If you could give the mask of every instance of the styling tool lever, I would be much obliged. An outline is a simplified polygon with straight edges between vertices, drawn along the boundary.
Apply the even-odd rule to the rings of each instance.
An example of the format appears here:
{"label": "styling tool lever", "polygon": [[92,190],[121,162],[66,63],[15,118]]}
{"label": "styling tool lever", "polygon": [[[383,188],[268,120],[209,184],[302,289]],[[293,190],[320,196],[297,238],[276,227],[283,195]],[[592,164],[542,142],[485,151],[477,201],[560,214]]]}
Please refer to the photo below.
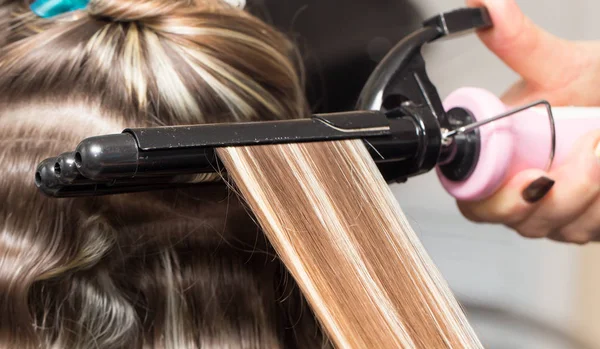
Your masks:
{"label": "styling tool lever", "polygon": [[421,52],[424,45],[443,39],[465,34],[475,30],[489,28],[493,26],[488,10],[484,7],[462,8],[440,14],[423,22],[423,26],[399,42],[381,61],[370,76],[360,94],[357,104],[358,110],[387,110],[404,107],[408,114],[423,125],[428,140],[426,152],[422,157],[422,161],[410,172],[416,175],[428,172],[437,167],[454,180],[465,180],[477,165],[480,143],[479,132],[460,133],[444,139],[441,134],[476,122],[473,116],[460,110],[448,110],[444,108],[441,97],[427,74],[426,64]]}

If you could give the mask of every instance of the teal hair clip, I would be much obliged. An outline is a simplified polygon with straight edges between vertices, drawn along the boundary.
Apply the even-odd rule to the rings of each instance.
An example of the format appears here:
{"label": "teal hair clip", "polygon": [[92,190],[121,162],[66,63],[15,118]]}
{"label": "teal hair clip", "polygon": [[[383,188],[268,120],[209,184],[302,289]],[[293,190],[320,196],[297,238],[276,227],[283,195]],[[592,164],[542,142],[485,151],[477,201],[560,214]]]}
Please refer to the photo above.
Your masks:
{"label": "teal hair clip", "polygon": [[74,11],[81,10],[86,8],[90,0],[36,0],[30,5],[30,9],[38,16],[44,18],[49,18],[66,13]]}

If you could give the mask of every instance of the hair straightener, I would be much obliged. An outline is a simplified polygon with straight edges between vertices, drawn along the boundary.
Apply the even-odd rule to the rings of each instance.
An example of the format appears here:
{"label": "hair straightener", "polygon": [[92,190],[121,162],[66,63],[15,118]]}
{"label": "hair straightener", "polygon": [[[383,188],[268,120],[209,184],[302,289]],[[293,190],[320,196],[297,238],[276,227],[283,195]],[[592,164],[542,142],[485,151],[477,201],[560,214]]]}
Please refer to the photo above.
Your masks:
{"label": "hair straightener", "polygon": [[480,200],[494,193],[511,175],[528,168],[550,169],[563,161],[576,139],[591,128],[600,127],[600,111],[588,108],[554,108],[546,101],[539,101],[511,110],[490,92],[476,88],[462,88],[453,92],[443,102],[428,76],[421,50],[424,45],[440,39],[493,26],[486,8],[463,8],[438,15],[424,22],[423,26],[397,44],[380,63],[369,78],[358,100],[356,111],[315,115],[310,118],[293,120],[126,129],[122,133],[86,138],[74,150],[40,162],[35,175],[35,183],[41,192],[52,197],[70,197],[104,195],[172,188],[201,182],[210,174],[221,173],[223,169],[214,150],[220,147],[360,139],[364,141],[380,171],[388,183],[403,182],[412,177],[435,170],[442,184],[449,194],[460,200]]}

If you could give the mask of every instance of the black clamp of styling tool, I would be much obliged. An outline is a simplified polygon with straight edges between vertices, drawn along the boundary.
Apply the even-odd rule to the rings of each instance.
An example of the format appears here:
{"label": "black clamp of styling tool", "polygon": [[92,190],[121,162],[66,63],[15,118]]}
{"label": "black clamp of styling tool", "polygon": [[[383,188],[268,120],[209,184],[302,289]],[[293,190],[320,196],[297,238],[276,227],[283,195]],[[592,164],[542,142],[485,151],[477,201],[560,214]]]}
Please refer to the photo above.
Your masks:
{"label": "black clamp of styling tool", "polygon": [[52,197],[72,197],[114,194],[172,188],[199,182],[209,174],[218,172],[222,168],[214,150],[220,147],[360,139],[364,141],[379,169],[389,183],[406,181],[407,178],[427,172],[438,166],[448,178],[459,180],[468,176],[476,165],[480,143],[478,132],[454,132],[451,139],[443,135],[475,122],[469,112],[458,108],[445,112],[436,88],[429,79],[421,50],[424,45],[448,36],[493,26],[486,8],[464,8],[438,15],[424,22],[423,26],[395,46],[376,69],[366,84],[357,104],[357,111],[315,115],[311,118],[295,120],[128,129],[119,134],[104,135],[84,139],[75,150],[45,160],[38,165],[34,182],[41,192]]}

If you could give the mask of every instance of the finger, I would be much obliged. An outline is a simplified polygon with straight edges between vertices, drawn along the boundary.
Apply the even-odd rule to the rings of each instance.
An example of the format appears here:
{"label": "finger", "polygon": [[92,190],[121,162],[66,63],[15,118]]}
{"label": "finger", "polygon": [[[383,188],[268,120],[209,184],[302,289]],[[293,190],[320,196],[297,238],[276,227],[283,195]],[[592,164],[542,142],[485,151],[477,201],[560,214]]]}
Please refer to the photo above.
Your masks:
{"label": "finger", "polygon": [[[466,218],[472,221],[477,222],[500,223],[510,225],[518,224],[526,219],[533,213],[543,199],[544,191],[548,192],[551,188],[553,184],[551,179],[548,174],[543,171],[535,169],[523,171],[519,173],[509,180],[506,184],[490,197],[482,201],[477,202],[461,201],[457,203],[460,211]],[[541,188],[539,183],[543,183]]]}
{"label": "finger", "polygon": [[573,44],[544,31],[524,15],[514,0],[467,0],[468,6],[487,6],[495,27],[479,32],[479,36],[486,46],[512,69],[530,83],[546,87],[557,87],[572,79],[568,69],[560,68],[574,65],[578,55],[574,53]]}
{"label": "finger", "polygon": [[512,86],[502,95],[501,99],[504,104],[514,107],[523,104],[525,100],[529,99],[530,91],[530,86],[524,80],[520,80]]}
{"label": "finger", "polygon": [[559,168],[548,173],[556,182],[552,189],[536,209],[534,213],[526,219],[511,226],[525,236],[534,237],[542,237],[550,235],[562,235],[566,241],[581,243],[589,239],[594,227],[600,225],[600,219],[592,216],[594,212],[585,213],[592,208],[600,193],[600,149],[598,145],[600,141],[600,131],[596,130],[589,133],[580,139],[574,146],[569,159]]}
{"label": "finger", "polygon": [[[520,80],[504,93],[501,98],[502,102],[508,106],[515,107],[524,105],[539,100],[546,100],[554,106],[559,106],[570,105],[575,102],[578,105],[582,105],[581,100],[585,98],[585,92],[581,91],[575,98],[567,91],[565,89],[557,90],[551,90],[547,91],[528,83],[524,80]],[[586,91],[590,89],[583,89]]]}
{"label": "finger", "polygon": [[[558,241],[571,242],[569,243],[583,244],[597,240],[600,235],[600,193],[596,193],[592,203],[588,205],[583,204],[584,206],[583,213],[576,218],[572,219],[571,222],[552,232],[550,237]],[[591,132],[588,137],[591,138],[590,142],[593,142],[597,140],[597,132]],[[598,145],[595,150],[596,157],[600,158],[600,148]]]}
{"label": "finger", "polygon": [[571,222],[562,227],[552,230],[548,236],[550,239],[563,242],[578,244],[586,244],[597,239],[600,234],[600,202],[597,196],[596,198],[589,208]]}

